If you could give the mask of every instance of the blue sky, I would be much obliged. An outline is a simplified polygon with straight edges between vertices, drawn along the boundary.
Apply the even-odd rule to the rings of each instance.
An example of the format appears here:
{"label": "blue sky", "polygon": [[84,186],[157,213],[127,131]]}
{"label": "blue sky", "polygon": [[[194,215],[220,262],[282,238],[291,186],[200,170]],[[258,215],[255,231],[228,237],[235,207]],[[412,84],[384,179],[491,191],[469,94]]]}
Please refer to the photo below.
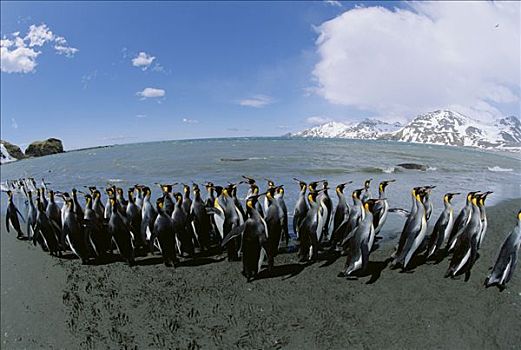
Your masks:
{"label": "blue sky", "polygon": [[[341,15],[357,7],[363,8],[355,20],[368,16],[386,16],[394,20],[397,15],[394,8],[409,9],[411,16],[421,14],[425,19],[430,15],[403,3],[385,3],[386,13],[371,12],[379,3],[289,2],[114,2],[110,3],[76,2],[1,2],[1,33],[4,41],[2,49],[1,97],[1,138],[23,146],[34,140],[55,137],[62,139],[67,149],[108,144],[188,138],[279,135],[308,127],[312,121],[345,120],[392,116],[409,117],[421,110],[455,104],[452,100],[427,101],[422,105],[396,109],[367,98],[373,86],[379,86],[379,78],[364,87],[364,96],[356,96],[337,73],[364,71],[351,62],[340,62],[345,52],[334,41],[342,42],[345,34],[354,48],[360,45],[347,30],[356,28],[354,20]],[[54,34],[40,46],[25,39],[24,48],[40,52],[33,60],[36,65],[21,72],[19,56],[4,65],[13,53],[15,37],[24,38],[32,26],[43,25]],[[488,100],[486,108],[510,114],[519,106],[519,85],[505,77],[513,72],[508,71],[493,79],[495,86],[491,87],[500,102]],[[405,20],[399,18],[396,27],[383,28],[387,31],[403,30]],[[460,99],[465,107],[470,107],[474,97],[463,95]],[[58,54],[57,45],[64,47],[62,54]],[[322,34],[326,40],[317,41]],[[362,26],[359,31],[369,32]]]}

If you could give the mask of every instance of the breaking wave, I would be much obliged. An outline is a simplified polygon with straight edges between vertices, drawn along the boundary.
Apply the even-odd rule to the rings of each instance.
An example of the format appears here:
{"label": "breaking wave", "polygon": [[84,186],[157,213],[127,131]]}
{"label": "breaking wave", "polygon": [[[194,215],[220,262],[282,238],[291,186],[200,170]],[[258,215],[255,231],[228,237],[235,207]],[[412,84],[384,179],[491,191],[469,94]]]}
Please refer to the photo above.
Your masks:
{"label": "breaking wave", "polygon": [[502,168],[498,166],[493,166],[495,167],[488,167],[488,170],[492,172],[509,172],[513,171],[513,169],[507,168]]}

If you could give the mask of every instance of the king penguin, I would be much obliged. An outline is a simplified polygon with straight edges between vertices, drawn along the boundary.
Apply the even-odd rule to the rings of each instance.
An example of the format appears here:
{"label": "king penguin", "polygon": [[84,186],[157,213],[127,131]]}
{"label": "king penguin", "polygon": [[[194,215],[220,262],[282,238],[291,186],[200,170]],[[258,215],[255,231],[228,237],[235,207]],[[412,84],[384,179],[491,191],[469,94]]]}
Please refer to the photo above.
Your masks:
{"label": "king penguin", "polygon": [[307,201],[306,194],[307,184],[303,181],[295,178],[293,179],[299,183],[300,191],[296,203],[293,215],[293,229],[296,239],[300,239],[299,228],[301,223],[306,216],[309,206]]}
{"label": "king penguin", "polygon": [[165,211],[164,208],[163,197],[156,200],[156,210],[158,214],[156,216],[150,241],[151,248],[149,249],[153,250],[152,244],[157,246],[162,255],[165,266],[172,267],[177,260],[176,255],[176,245],[172,219]]}
{"label": "king penguin", "polygon": [[410,261],[418,252],[421,245],[424,240],[427,230],[426,211],[423,202],[423,200],[426,193],[424,189],[416,191],[416,210],[414,214],[411,214],[411,220],[406,228],[404,233],[405,241],[403,248],[400,254],[396,256],[395,260],[392,263],[393,266],[402,266],[402,270],[406,270]]}
{"label": "king penguin", "polygon": [[469,192],[466,197],[466,204],[461,210],[456,219],[448,239],[446,250],[449,254],[454,249],[457,240],[461,234],[464,230],[470,219],[470,215],[472,211],[472,202],[473,195],[479,192]]}
{"label": "king penguin", "polygon": [[249,283],[256,278],[261,270],[263,262],[267,254],[268,248],[268,231],[267,224],[256,209],[259,195],[250,195],[246,201],[247,214],[248,218],[244,223],[234,229],[223,239],[222,244],[224,246],[231,240],[235,239],[242,235],[242,255],[243,269],[242,273],[246,278]]}
{"label": "king penguin", "polygon": [[465,282],[470,278],[470,271],[474,264],[477,258],[477,240],[482,226],[480,218],[480,211],[477,203],[479,195],[477,194],[473,194],[471,200],[471,210],[468,223],[465,227],[459,238],[457,239],[452,257],[447,271],[444,277],[449,277],[453,278],[460,274],[465,273]]}
{"label": "king penguin", "polygon": [[389,209],[389,205],[386,196],[385,192],[387,187],[390,183],[395,182],[395,180],[388,180],[380,182],[379,187],[379,199],[381,200],[376,203],[373,211],[374,221],[374,228],[375,226],[374,235],[378,237],[378,235],[386,221]]}
{"label": "king penguin", "polygon": [[112,212],[109,221],[108,226],[108,230],[117,248],[119,253],[125,260],[129,266],[134,266],[134,247],[132,243],[132,239],[131,235],[126,218],[121,215],[119,211],[119,204],[115,198],[110,198],[109,200],[112,208]]}
{"label": "king penguin", "polygon": [[8,204],[6,212],[5,223],[7,232],[10,232],[10,226],[17,232],[17,239],[24,239],[24,235],[20,227],[20,223],[18,218],[18,214],[24,222],[24,218],[18,209],[15,205],[13,201],[13,192],[9,190],[7,191],[8,199]]}
{"label": "king penguin", "polygon": [[347,185],[353,182],[351,181],[343,183],[336,186],[335,192],[337,193],[338,201],[333,218],[333,222],[332,231],[330,242],[332,251],[336,249],[337,245],[340,241],[338,230],[340,226],[349,216],[350,208],[348,204],[343,191],[346,185]]}
{"label": "king penguin", "polygon": [[486,277],[485,284],[487,288],[496,284],[500,290],[503,290],[512,277],[518,260],[518,256],[521,244],[521,209],[517,215],[517,223],[513,231],[507,236],[502,245],[495,263],[490,274]]}
{"label": "king penguin", "polygon": [[453,227],[454,223],[454,210],[451,201],[453,197],[461,193],[446,193],[443,197],[444,209],[437,220],[432,233],[431,233],[428,244],[426,254],[426,259],[431,259],[429,258],[435,257],[441,252],[442,246],[446,240]]}
{"label": "king penguin", "polygon": [[369,261],[369,255],[371,251],[369,244],[370,237],[373,236],[374,230],[374,223],[372,211],[373,211],[375,203],[379,203],[380,199],[369,199],[363,204],[364,218],[356,228],[351,239],[346,243],[348,244],[347,251],[347,257],[344,271],[340,275],[347,277],[351,276],[356,272],[365,270]]}

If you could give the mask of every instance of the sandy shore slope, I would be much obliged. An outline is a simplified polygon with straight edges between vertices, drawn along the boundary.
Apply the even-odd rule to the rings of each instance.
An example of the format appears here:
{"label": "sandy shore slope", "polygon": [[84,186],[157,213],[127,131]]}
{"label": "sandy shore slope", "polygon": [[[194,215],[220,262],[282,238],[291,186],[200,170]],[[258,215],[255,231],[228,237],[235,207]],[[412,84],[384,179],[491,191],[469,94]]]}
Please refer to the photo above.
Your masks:
{"label": "sandy shore slope", "polygon": [[95,266],[82,266],[77,259],[54,259],[26,242],[21,242],[1,228],[1,311],[2,348],[82,348],[87,349],[110,348],[146,349],[153,348],[246,348],[307,348],[316,349],[377,348],[443,348],[464,349],[491,348],[514,349],[521,345],[521,271],[519,267],[505,292],[501,292],[496,288],[484,289],[483,282],[503,240],[515,224],[515,216],[521,205],[520,199],[488,208],[489,228],[481,253],[468,282],[442,278],[449,263],[419,265],[412,272],[404,273],[386,268],[386,260],[392,252],[392,245],[383,246],[371,255],[370,273],[354,281],[336,277],[344,263],[344,258],[328,257],[310,266],[298,264],[296,254],[282,254],[277,257],[274,274],[248,284],[240,274],[241,264],[224,261],[218,257],[205,257],[183,262],[175,269],[165,268],[158,256],[149,256],[133,269],[120,262]]}

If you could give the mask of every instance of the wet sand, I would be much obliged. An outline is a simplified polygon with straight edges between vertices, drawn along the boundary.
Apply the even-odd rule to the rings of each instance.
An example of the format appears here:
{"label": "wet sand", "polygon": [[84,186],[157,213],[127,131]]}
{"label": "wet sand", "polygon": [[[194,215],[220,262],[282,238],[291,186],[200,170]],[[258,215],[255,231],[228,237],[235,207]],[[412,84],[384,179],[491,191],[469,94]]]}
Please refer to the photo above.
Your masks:
{"label": "wet sand", "polygon": [[118,348],[139,349],[162,348],[202,349],[215,348],[280,348],[301,349],[390,348],[515,349],[521,344],[521,275],[519,267],[506,290],[501,292],[496,288],[484,289],[483,282],[503,240],[515,224],[515,216],[521,205],[519,198],[488,209],[489,227],[481,253],[468,282],[442,278],[448,266],[447,258],[439,264],[422,264],[406,274],[386,267],[386,260],[392,252],[392,245],[382,246],[372,254],[368,273],[355,280],[336,277],[344,265],[344,258],[331,256],[311,265],[298,264],[296,254],[281,254],[276,259],[277,266],[272,276],[263,275],[263,279],[248,284],[240,273],[242,263],[230,263],[216,257],[202,257],[192,261],[184,261],[175,269],[165,267],[158,255],[142,258],[139,265],[131,268],[120,262],[94,266],[82,266],[77,259],[58,259],[49,256],[27,242],[18,241],[2,227],[1,236],[1,313],[2,349],[39,348]]}

